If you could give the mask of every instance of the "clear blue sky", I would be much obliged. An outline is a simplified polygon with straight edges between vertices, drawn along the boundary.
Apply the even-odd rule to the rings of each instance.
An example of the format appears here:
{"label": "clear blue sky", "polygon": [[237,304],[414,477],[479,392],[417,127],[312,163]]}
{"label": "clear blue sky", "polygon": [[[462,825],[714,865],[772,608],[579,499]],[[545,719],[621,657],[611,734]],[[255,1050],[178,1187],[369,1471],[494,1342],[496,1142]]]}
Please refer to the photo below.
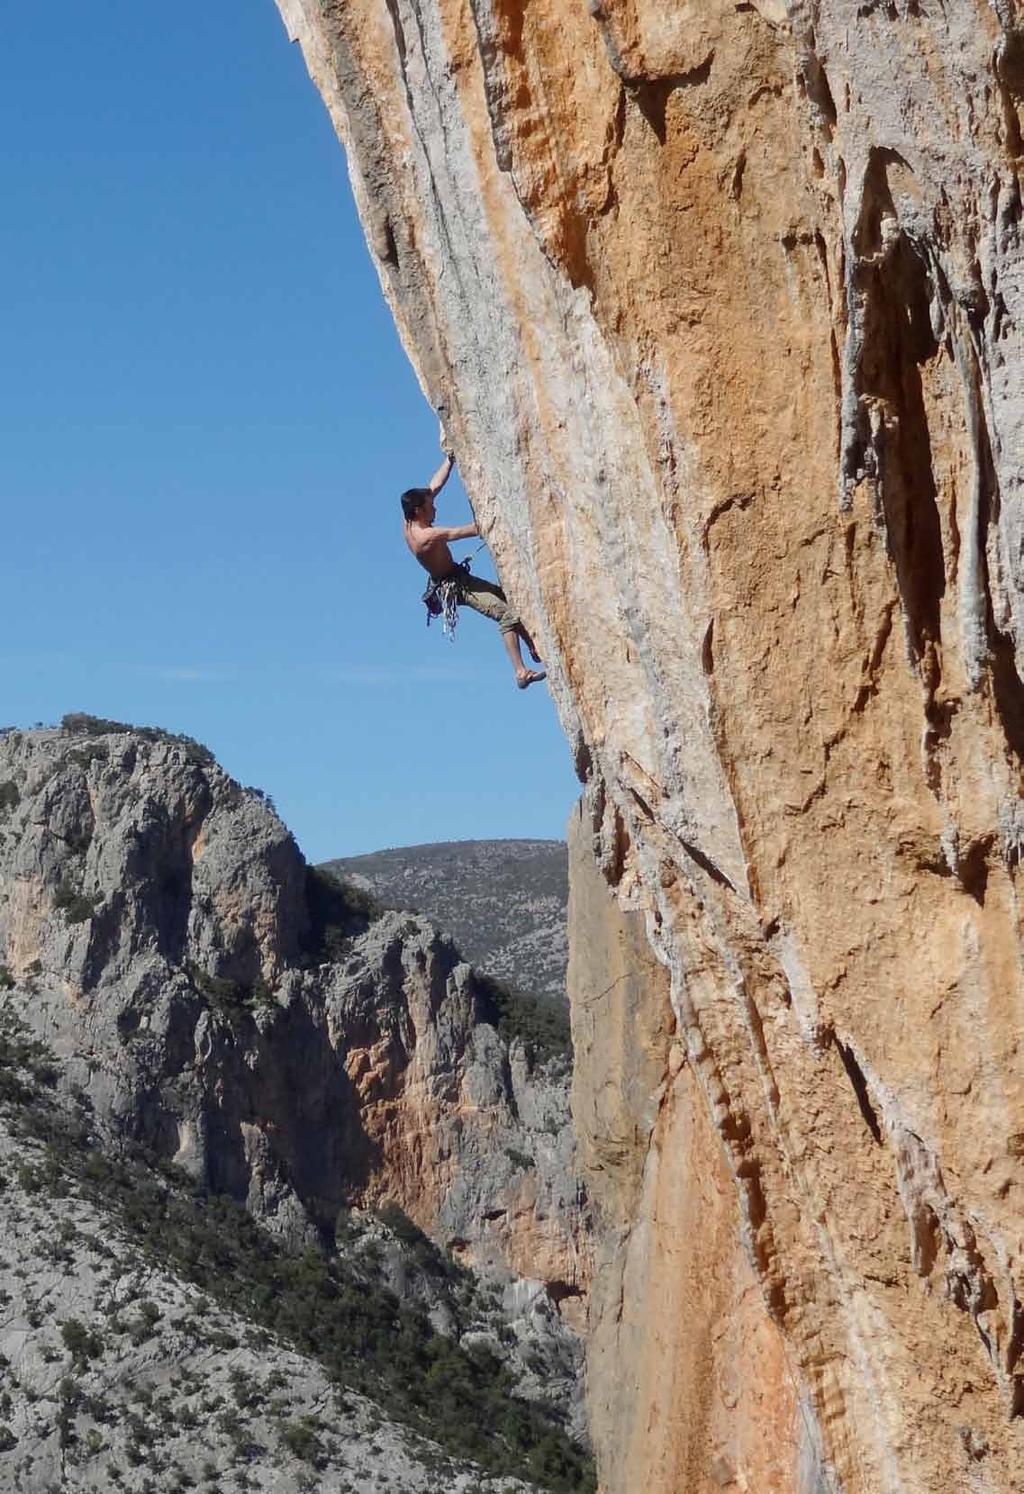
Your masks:
{"label": "clear blue sky", "polygon": [[[437,839],[561,835],[576,790],[568,752],[545,688],[517,692],[495,628],[467,614],[453,646],[423,625],[422,575],[401,544],[396,494],[427,479],[439,460],[435,420],[402,353],[357,224],[341,147],[271,0],[183,0],[172,7],[124,0],[13,6],[5,17],[0,182],[0,278],[4,291],[0,400],[1,725],[54,721],[70,709],[183,731],[207,743],[234,776],[268,791],[311,859]],[[453,480],[440,507],[453,523],[470,517],[464,493]]]}

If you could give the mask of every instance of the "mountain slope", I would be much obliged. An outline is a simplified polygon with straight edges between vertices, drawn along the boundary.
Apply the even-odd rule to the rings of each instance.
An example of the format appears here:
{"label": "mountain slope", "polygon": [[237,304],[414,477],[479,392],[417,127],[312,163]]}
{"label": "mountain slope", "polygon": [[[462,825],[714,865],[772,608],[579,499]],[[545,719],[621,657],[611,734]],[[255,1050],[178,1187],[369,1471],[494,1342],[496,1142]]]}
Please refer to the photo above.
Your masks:
{"label": "mountain slope", "polygon": [[[133,1158],[107,1158],[89,1134],[87,1106],[64,1114],[53,1090],[55,1073],[41,1044],[27,1039],[9,1000],[0,1009],[0,1210],[5,1254],[0,1261],[0,1365],[0,1489],[183,1489],[206,1482],[226,1490],[263,1489],[289,1494],[316,1489],[342,1494],[396,1488],[428,1494],[442,1476],[448,1488],[508,1487],[424,1438],[405,1413],[396,1420],[394,1375],[380,1374],[365,1327],[377,1310],[389,1318],[388,1366],[410,1352],[401,1335],[401,1311],[379,1280],[379,1257],[366,1240],[331,1277],[314,1256],[292,1263],[238,1209],[190,1189],[187,1180]],[[323,1329],[333,1315],[344,1316],[343,1354],[331,1353]],[[355,1317],[342,1290],[326,1300],[322,1285],[351,1278],[361,1314]],[[318,1338],[303,1325],[314,1312],[322,1325]]]}
{"label": "mountain slope", "polygon": [[[306,864],[289,834],[259,794],[236,785],[196,742],[77,716],[59,730],[0,732],[0,1000],[12,1034],[0,1050],[18,1069],[23,1043],[40,1044],[34,1090],[16,1072],[0,1094],[11,1100],[10,1126],[47,1149],[47,1165],[26,1171],[43,1205],[22,1244],[52,1287],[66,1266],[28,1238],[63,1198],[85,1186],[104,1239],[123,1225],[162,1273],[169,1301],[190,1283],[261,1331],[284,1338],[332,1379],[387,1405],[387,1414],[486,1464],[494,1448],[503,1471],[554,1489],[589,1486],[581,1439],[578,1324],[589,1271],[587,1235],[568,1122],[568,1070],[554,1022],[544,1028],[466,964],[453,944],[421,917],[369,909],[366,898]],[[28,1303],[17,1341],[31,1362],[54,1351]],[[0,1189],[0,1222],[7,1233],[20,1227],[13,1211],[19,1189]],[[130,1373],[118,1349],[109,1373]]]}
{"label": "mountain slope", "polygon": [[568,894],[567,850],[564,841],[525,840],[472,840],[395,848],[355,857],[334,859],[324,864],[368,890],[387,907],[418,910],[448,931],[474,965],[519,990],[564,1003],[567,956],[566,917]]}

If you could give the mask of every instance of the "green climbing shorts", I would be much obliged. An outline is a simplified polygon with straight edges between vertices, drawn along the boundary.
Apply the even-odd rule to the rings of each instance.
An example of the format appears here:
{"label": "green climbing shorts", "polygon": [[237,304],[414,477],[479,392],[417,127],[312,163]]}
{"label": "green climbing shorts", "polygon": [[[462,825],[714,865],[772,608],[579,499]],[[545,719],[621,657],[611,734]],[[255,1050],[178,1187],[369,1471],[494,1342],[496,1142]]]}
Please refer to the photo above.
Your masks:
{"label": "green climbing shorts", "polygon": [[499,629],[503,634],[516,630],[520,624],[519,617],[508,602],[502,589],[494,583],[474,576],[466,571],[457,577],[457,592],[460,605],[465,605],[498,623]]}

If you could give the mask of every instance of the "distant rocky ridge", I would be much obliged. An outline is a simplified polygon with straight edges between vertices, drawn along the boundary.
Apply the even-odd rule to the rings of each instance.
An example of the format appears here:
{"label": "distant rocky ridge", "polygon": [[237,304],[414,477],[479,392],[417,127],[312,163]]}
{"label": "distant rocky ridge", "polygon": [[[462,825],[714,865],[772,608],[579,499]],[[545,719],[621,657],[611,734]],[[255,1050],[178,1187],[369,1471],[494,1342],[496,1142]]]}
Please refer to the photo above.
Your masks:
{"label": "distant rocky ridge", "polygon": [[[358,1237],[379,1210],[397,1252],[386,1279],[404,1301],[410,1292],[436,1328],[483,1365],[466,1383],[503,1363],[522,1409],[506,1452],[529,1445],[531,1416],[547,1417],[537,1436],[554,1439],[539,1462],[519,1465],[541,1488],[587,1487],[579,1449],[579,1327],[589,1274],[588,1237],[568,1122],[568,1068],[552,1028],[516,1031],[520,1015],[507,994],[475,976],[450,940],[420,916],[370,910],[365,898],[305,863],[291,836],[259,793],[234,783],[199,744],[164,733],[71,716],[62,729],[0,732],[0,985],[4,1011],[44,1047],[58,1094],[83,1109],[97,1156],[142,1155],[243,1206],[290,1251],[306,1249],[340,1260],[353,1227]],[[460,1294],[427,1293],[402,1254],[429,1248],[440,1246],[456,1284],[468,1270],[492,1295],[490,1314],[467,1310]],[[0,1218],[15,1196],[0,1189]],[[17,1330],[31,1346],[31,1319]]]}
{"label": "distant rocky ridge", "polygon": [[367,889],[387,907],[418,910],[449,932],[474,966],[525,992],[563,1004],[566,999],[568,868],[566,844],[562,841],[506,839],[446,842],[383,850],[366,855],[332,860],[324,864]]}

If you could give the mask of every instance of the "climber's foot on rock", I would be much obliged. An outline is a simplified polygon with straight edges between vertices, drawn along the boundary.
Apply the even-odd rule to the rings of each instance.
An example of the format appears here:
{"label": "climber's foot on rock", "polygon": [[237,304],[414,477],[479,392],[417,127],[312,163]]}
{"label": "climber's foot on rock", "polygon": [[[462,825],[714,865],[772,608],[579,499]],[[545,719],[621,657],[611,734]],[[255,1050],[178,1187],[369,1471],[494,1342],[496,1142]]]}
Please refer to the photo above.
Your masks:
{"label": "climber's foot on rock", "polygon": [[525,690],[531,684],[542,681],[546,678],[546,672],[526,669],[517,672],[516,678],[518,689]]}

